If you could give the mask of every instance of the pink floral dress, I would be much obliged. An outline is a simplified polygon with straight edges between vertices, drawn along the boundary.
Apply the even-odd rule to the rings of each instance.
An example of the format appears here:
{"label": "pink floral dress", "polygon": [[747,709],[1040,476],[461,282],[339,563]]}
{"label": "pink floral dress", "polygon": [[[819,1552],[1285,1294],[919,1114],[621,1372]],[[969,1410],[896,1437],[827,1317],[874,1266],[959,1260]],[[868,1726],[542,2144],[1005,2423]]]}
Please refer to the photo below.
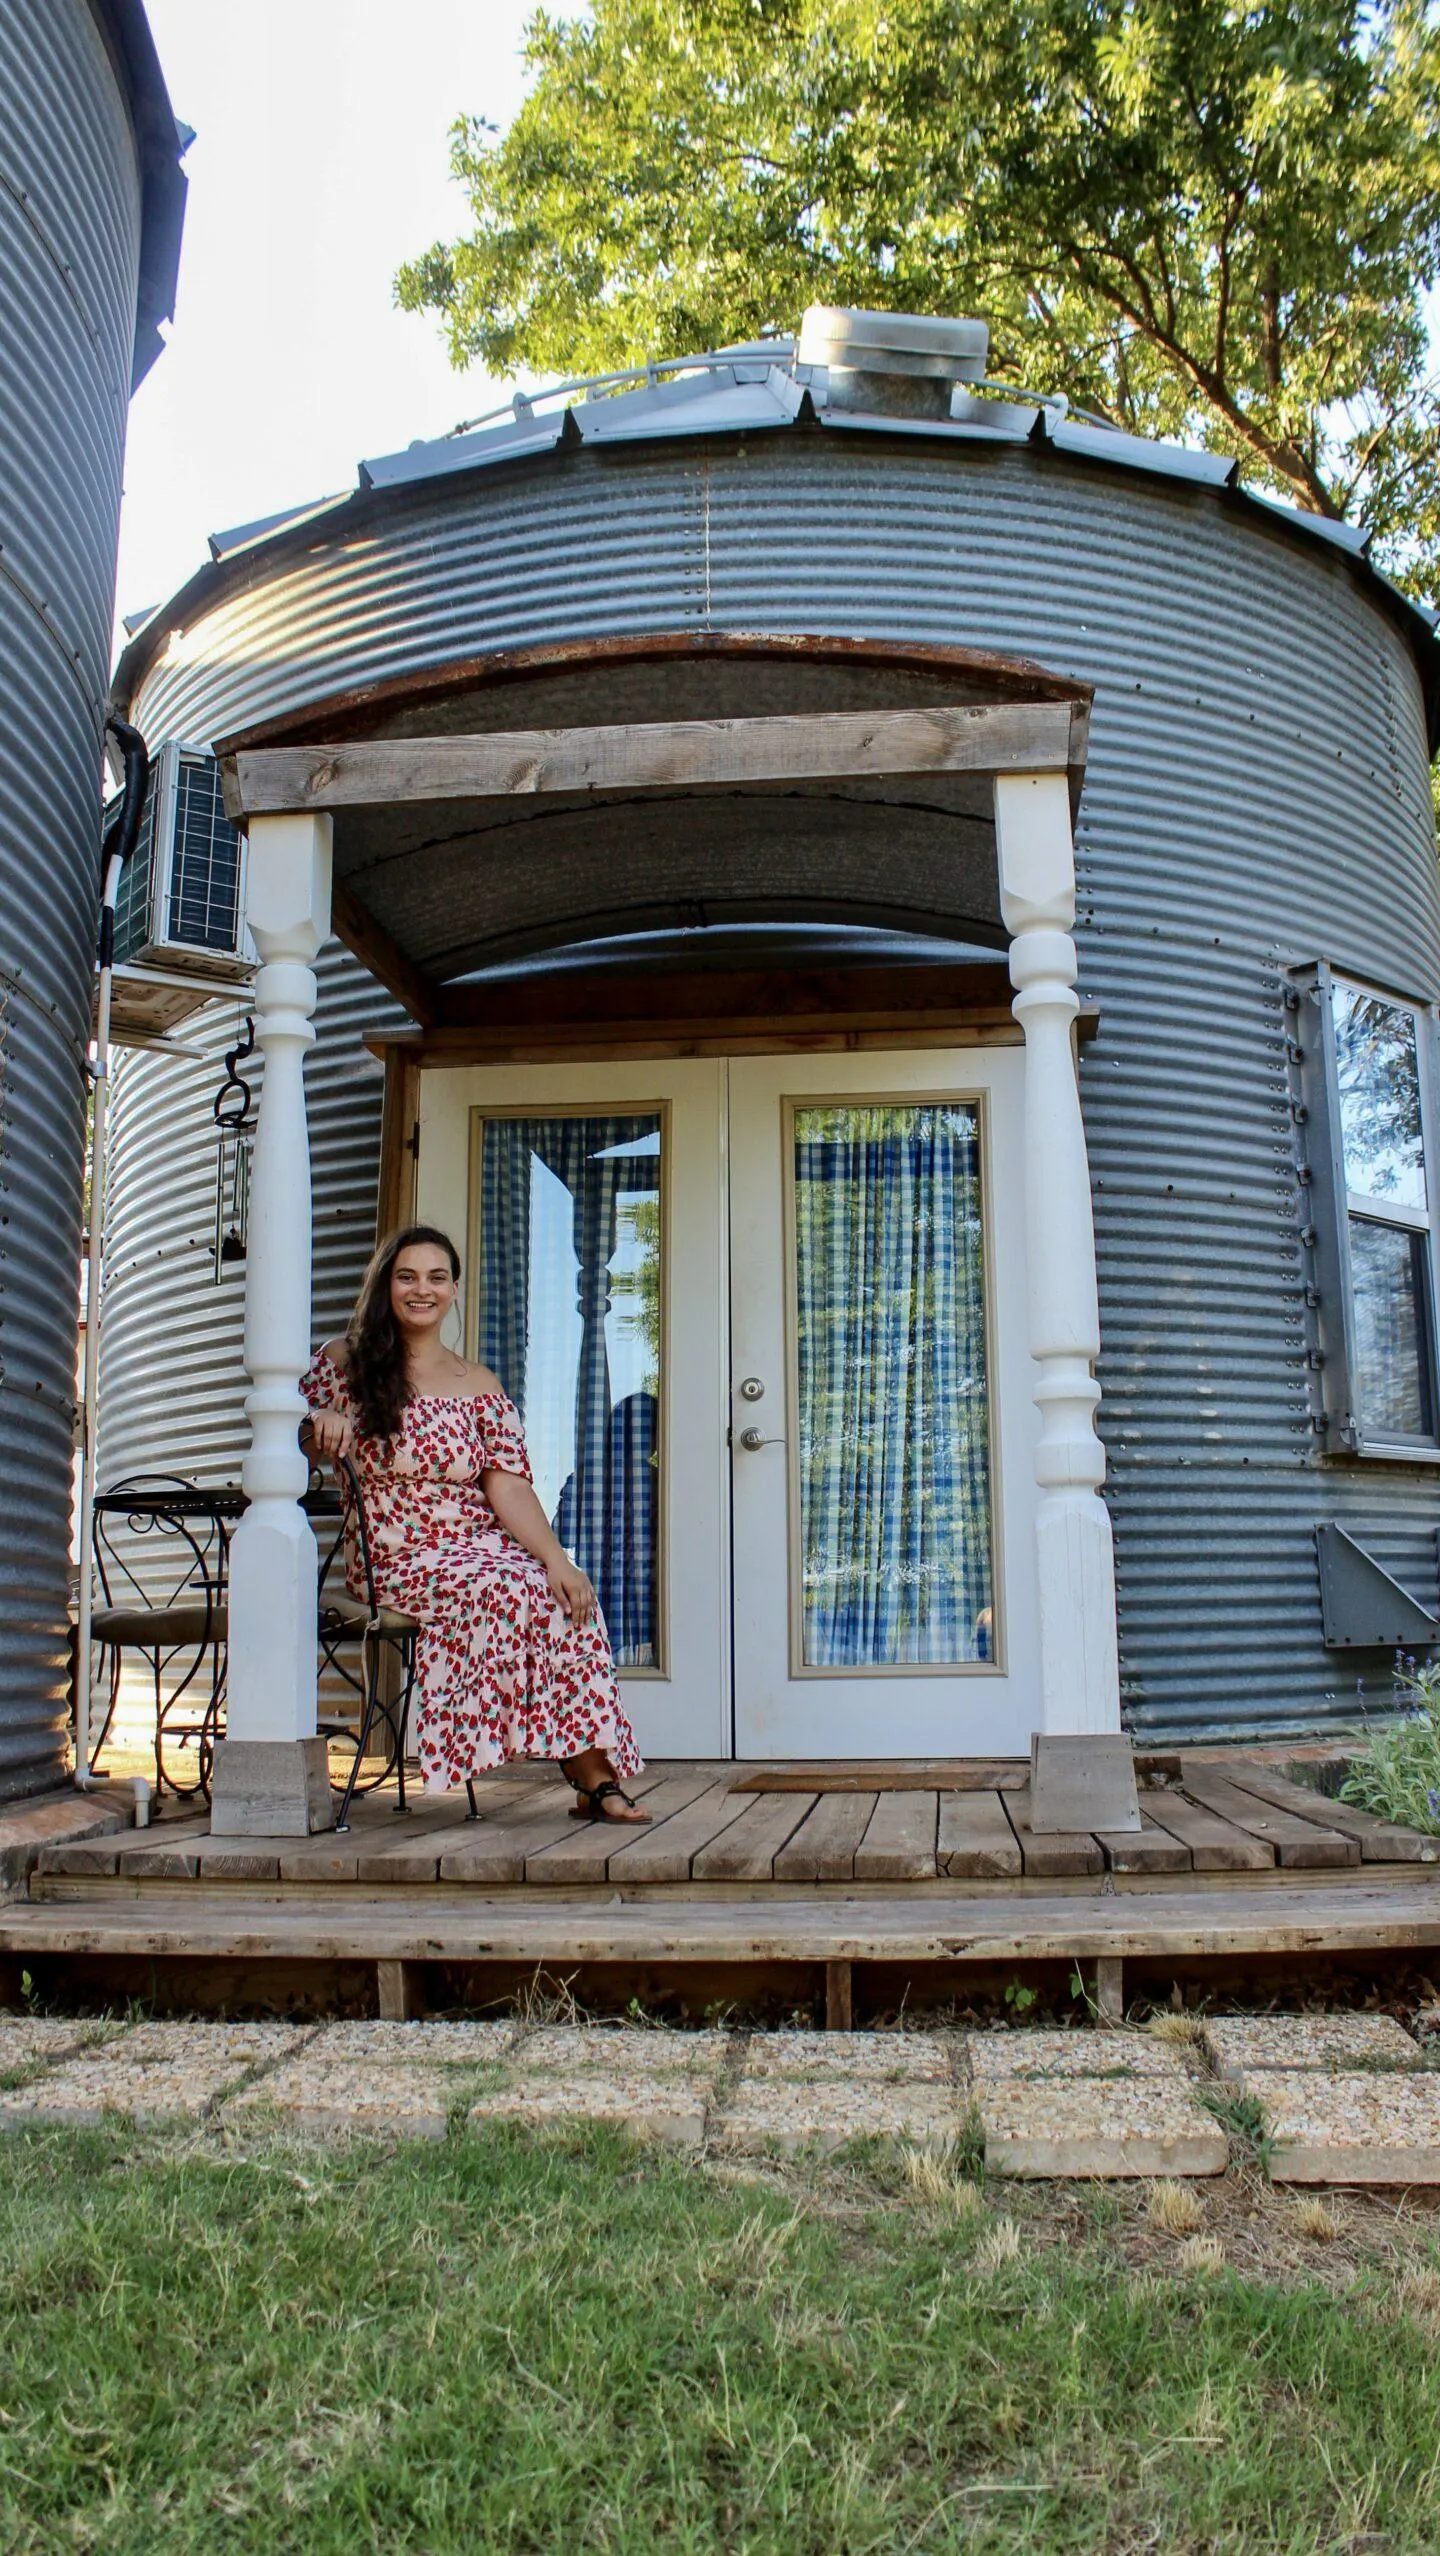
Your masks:
{"label": "pink floral dress", "polygon": [[[606,1750],[621,1778],[640,1772],[643,1762],[619,1696],[608,1635],[598,1613],[587,1626],[573,1624],[550,1588],[546,1569],[500,1524],[484,1495],[482,1477],[490,1469],[531,1479],[518,1412],[501,1392],[467,1396],[419,1395],[407,1404],[400,1434],[388,1443],[356,1436],[352,1451],[363,1489],[377,1591],[382,1601],[417,1619],[415,1741],[427,1789],[450,1790],[486,1769],[516,1757],[568,1759],[591,1747]],[[353,1419],[344,1372],[321,1348],[301,1384],[311,1410],[333,1407]],[[365,1594],[353,1554],[349,1571],[352,1593]]]}

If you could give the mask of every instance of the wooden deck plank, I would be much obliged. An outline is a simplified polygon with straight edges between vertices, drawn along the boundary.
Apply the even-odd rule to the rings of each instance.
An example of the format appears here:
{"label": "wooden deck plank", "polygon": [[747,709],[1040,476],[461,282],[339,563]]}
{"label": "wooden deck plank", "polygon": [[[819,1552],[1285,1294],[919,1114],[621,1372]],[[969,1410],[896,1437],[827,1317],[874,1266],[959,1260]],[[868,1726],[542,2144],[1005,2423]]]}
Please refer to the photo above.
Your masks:
{"label": "wooden deck plank", "polygon": [[884,1881],[929,1878],[936,1874],[938,1793],[933,1791],[881,1792],[854,1859],[854,1877],[858,1880]]}
{"label": "wooden deck plank", "polygon": [[774,1859],[814,1805],[817,1795],[788,1793],[780,1795],[751,1797],[736,1820],[692,1857],[691,1874],[696,1880],[771,1881]]}
{"label": "wooden deck plank", "polygon": [[106,1874],[129,1868],[138,1854],[143,1872],[148,1857],[158,1851],[181,1852],[209,1833],[208,1813],[158,1821],[142,1829],[128,1829],[40,1848],[33,1867],[37,1873]]}
{"label": "wooden deck plank", "polygon": [[657,1829],[642,1830],[613,1852],[608,1867],[609,1879],[624,1884],[684,1882],[690,1878],[693,1857],[740,1818],[750,1805],[746,1797],[735,1795],[729,1777],[720,1777],[688,1806]]}
{"label": "wooden deck plank", "polygon": [[1095,1832],[1096,1843],[1100,1846],[1110,1869],[1124,1873],[1146,1873],[1187,1872],[1193,1868],[1190,1848],[1158,1823],[1142,1801],[1140,1832]]}
{"label": "wooden deck plank", "polygon": [[962,1794],[945,1791],[939,1795],[937,1855],[938,1871],[953,1878],[992,1878],[1019,1877],[1024,1867],[1021,1850],[996,1792]]}
{"label": "wooden deck plank", "polygon": [[1145,1792],[1142,1806],[1154,1823],[1188,1846],[1195,1872],[1253,1872],[1274,1870],[1275,1850],[1269,1842],[1235,1826],[1228,1819],[1172,1788]]}
{"label": "wooden deck plank", "polygon": [[751,1768],[737,1776],[735,1790],[746,1792],[813,1790],[823,1794],[864,1791],[947,1790],[981,1792],[1016,1788],[1028,1782],[1028,1760],[999,1758],[962,1760],[858,1761]]}
{"label": "wooden deck plank", "polygon": [[1325,1825],[1322,1817],[1312,1821],[1261,1801],[1214,1771],[1212,1766],[1186,1758],[1183,1763],[1184,1790],[1195,1800],[1224,1816],[1234,1825],[1273,1844],[1278,1862],[1283,1869],[1320,1869],[1359,1864],[1361,1857],[1358,1842]]}
{"label": "wooden deck plank", "polygon": [[1021,1790],[1008,1792],[1000,1797],[1019,1844],[1026,1876],[1049,1878],[1097,1873],[1104,1869],[1104,1852],[1088,1832],[1033,1832],[1030,1825],[1030,1791],[1028,1785]]}
{"label": "wooden deck plank", "polygon": [[[527,1881],[558,1887],[568,1882],[595,1881],[605,1876],[607,1865],[637,1833],[632,1825],[608,1821],[573,1823],[568,1834],[555,1843],[527,1854],[525,1873]],[[648,1787],[642,1778],[627,1783],[626,1790],[649,1811],[654,1828],[686,1808],[710,1786],[705,1773],[659,1776]]]}
{"label": "wooden deck plank", "polygon": [[1276,1808],[1286,1809],[1308,1819],[1322,1818],[1325,1826],[1357,1841],[1364,1862],[1440,1862],[1440,1837],[1419,1832],[1352,1805],[1343,1803],[1270,1769],[1240,1759],[1224,1762],[1221,1772],[1241,1790]]}
{"label": "wooden deck plank", "polygon": [[118,1954],[197,1959],[490,1959],[509,1962],[865,1960],[999,1964],[1030,1960],[1382,1951],[1440,1947],[1440,1890],[1432,1879],[1378,1876],[1330,1886],[1320,1879],[1218,1889],[1052,1896],[889,1893],[869,1900],[809,1893],[731,1901],[576,1899],[559,1892],[468,1896],[460,1907],[428,1890],[385,1892],[364,1908],[339,1908],[322,1887],[289,1900],[211,1906],[204,1881],[182,1891],[159,1884],[130,1898],[0,1904],[0,1953]]}
{"label": "wooden deck plank", "polygon": [[570,1814],[572,1799],[569,1788],[554,1780],[543,1785],[518,1787],[513,1798],[484,1811],[479,1822],[465,1826],[459,1841],[441,1853],[438,1877],[444,1881],[516,1883],[523,1880],[526,1856],[542,1842],[556,1842],[572,1833]]}
{"label": "wooden deck plank", "polygon": [[846,1791],[822,1793],[797,1830],[775,1856],[772,1875],[776,1882],[844,1881],[853,1878],[855,1853],[863,1837],[879,1796],[874,1791]]}

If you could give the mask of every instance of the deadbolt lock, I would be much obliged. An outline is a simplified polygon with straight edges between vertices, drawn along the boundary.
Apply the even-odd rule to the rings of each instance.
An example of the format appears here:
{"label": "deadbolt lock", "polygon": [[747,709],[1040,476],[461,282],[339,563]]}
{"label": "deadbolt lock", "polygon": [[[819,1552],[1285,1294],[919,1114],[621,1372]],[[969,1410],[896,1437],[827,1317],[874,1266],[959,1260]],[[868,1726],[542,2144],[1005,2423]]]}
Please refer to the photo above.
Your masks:
{"label": "deadbolt lock", "polygon": [[763,1398],[765,1388],[762,1380],[754,1376],[744,1378],[739,1387],[740,1398],[748,1402],[756,1402]]}

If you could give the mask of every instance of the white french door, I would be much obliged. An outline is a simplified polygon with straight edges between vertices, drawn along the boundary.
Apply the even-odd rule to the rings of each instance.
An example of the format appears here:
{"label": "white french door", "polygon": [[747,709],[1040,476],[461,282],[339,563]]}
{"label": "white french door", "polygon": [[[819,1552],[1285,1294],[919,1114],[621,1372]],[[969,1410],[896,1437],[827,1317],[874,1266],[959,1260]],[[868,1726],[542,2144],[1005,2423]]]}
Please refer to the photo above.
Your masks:
{"label": "white french door", "polygon": [[600,1589],[630,1714],[647,1754],[670,1757],[885,1758],[1023,1751],[1036,1713],[1032,1377],[1026,1342],[1022,1158],[1023,1052],[1010,1049],[442,1068],[422,1074],[416,1213],[454,1233],[465,1262],[466,1350],[496,1367],[521,1409],[537,1486],[548,1513]]}
{"label": "white french door", "polygon": [[1022,1165],[1023,1051],[1006,1050],[732,1059],[729,1069],[735,1741],[740,1758],[881,1758],[1023,1752],[1036,1714],[1032,1496],[1035,1423],[1025,1325]]}

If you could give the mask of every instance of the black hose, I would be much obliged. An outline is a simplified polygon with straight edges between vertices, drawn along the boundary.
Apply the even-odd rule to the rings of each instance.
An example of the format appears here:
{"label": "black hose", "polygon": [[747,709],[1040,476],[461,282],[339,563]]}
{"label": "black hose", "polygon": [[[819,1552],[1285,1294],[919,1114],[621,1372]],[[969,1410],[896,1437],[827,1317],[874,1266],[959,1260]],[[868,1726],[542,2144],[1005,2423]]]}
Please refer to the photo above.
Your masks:
{"label": "black hose", "polygon": [[113,902],[103,897],[112,859],[118,857],[117,887],[138,840],[149,778],[149,755],[142,733],[114,713],[107,718],[106,727],[120,746],[124,779],[120,810],[104,834],[101,850],[102,909],[100,923],[99,963],[103,967],[114,964],[115,910]]}

